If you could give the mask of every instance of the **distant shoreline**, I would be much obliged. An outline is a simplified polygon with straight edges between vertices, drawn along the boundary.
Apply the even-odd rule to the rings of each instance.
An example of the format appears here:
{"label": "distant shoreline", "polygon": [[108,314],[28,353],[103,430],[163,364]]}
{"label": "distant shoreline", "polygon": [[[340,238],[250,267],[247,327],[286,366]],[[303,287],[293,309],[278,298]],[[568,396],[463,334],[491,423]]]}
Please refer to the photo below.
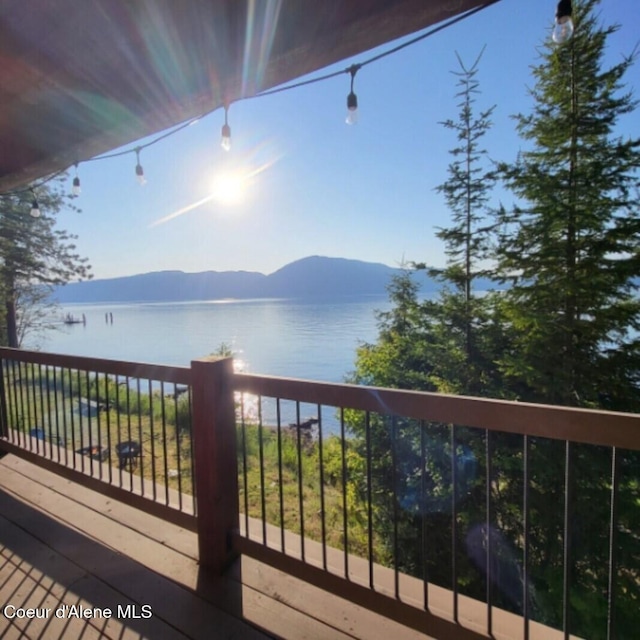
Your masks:
{"label": "distant shoreline", "polygon": [[[337,258],[311,256],[286,265],[281,269],[269,275],[246,271],[187,273],[179,271],[162,271],[111,279],[77,282],[54,288],[52,299],[61,304],[100,303],[119,304],[135,303],[142,304],[177,302],[213,302],[249,300],[307,299],[316,300],[327,298],[342,300],[348,297],[386,295],[388,286],[394,277],[402,274],[403,270],[382,264]],[[441,288],[441,284],[427,276],[426,272],[418,271],[413,276],[422,294],[436,292]],[[490,288],[493,282],[478,283],[478,288]]]}
{"label": "distant shoreline", "polygon": [[185,305],[197,305],[206,304],[215,305],[238,304],[248,304],[266,302],[286,302],[316,304],[324,302],[331,303],[347,303],[351,300],[356,301],[363,301],[377,299],[383,299],[388,296],[383,293],[367,293],[365,294],[346,294],[330,296],[291,296],[243,298],[201,299],[177,300],[138,300],[88,301],[76,302],[72,301],[66,302],[57,302],[62,307],[87,307],[140,306]]}

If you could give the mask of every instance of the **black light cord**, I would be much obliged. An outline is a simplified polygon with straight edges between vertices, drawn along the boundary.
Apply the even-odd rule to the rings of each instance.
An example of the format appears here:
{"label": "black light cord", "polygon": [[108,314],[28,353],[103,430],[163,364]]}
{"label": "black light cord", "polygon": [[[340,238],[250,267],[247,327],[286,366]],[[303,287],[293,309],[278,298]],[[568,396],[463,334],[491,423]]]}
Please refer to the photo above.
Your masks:
{"label": "black light cord", "polygon": [[[347,74],[351,74],[351,91],[353,91],[353,83],[355,74],[360,68],[369,65],[426,39],[445,29],[458,23],[498,2],[500,0],[487,0],[482,4],[439,25],[405,42],[371,57],[360,63],[351,65],[347,68],[306,80],[261,92],[251,96],[240,97],[237,101],[245,101],[269,96],[325,81]],[[217,110],[218,106],[179,125],[144,144],[117,152],[108,153],[83,160],[82,162],[91,162],[110,159],[132,154],[139,155],[141,151],[158,143],[186,128]],[[32,184],[33,188],[41,187],[66,172],[69,167],[48,176],[37,183]],[[18,195],[31,192],[32,186],[21,190],[16,190],[0,194],[1,196]],[[227,107],[225,107],[225,123]],[[80,163],[76,162],[76,166]]]}

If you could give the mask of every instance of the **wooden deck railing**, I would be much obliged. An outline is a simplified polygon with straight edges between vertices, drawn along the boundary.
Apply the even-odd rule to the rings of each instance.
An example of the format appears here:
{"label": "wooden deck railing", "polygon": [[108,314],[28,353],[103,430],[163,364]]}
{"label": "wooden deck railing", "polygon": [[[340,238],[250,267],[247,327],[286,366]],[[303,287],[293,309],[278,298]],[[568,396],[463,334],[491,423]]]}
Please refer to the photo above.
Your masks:
{"label": "wooden deck railing", "polygon": [[[640,596],[640,416],[634,415],[232,373],[231,359],[195,360],[190,368],[164,367],[0,349],[3,369],[0,410],[1,447],[52,468],[74,480],[198,530],[201,565],[219,573],[236,553],[245,553],[438,638],[624,638]],[[123,467],[115,452],[118,445],[132,440],[144,444],[137,468]],[[95,444],[108,450],[106,461],[94,464],[76,451]],[[74,412],[81,398],[97,411],[88,428]],[[142,395],[148,396],[149,414],[141,409]]]}
{"label": "wooden deck railing", "polygon": [[2,371],[0,378],[0,448],[17,454],[72,480],[191,529],[196,529],[192,436],[191,370],[186,367],[170,367],[0,348]]}
{"label": "wooden deck railing", "polygon": [[538,405],[504,401],[236,374],[233,387],[240,395],[242,534],[236,536],[237,549],[438,638],[632,638],[640,596],[640,415]]}

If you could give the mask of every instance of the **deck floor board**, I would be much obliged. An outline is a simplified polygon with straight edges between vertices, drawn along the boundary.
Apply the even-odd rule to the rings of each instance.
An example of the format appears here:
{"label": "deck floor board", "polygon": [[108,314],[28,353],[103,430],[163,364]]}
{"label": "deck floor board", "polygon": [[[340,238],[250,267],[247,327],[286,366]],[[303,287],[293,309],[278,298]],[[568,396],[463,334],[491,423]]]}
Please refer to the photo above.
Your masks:
{"label": "deck floor board", "polygon": [[196,558],[197,544],[196,534],[87,489],[12,455],[0,457],[0,606],[51,608],[53,613],[61,604],[117,610],[119,606],[136,605],[138,616],[143,603],[152,606],[152,618],[58,619],[52,613],[47,620],[7,620],[0,608],[0,637],[32,640],[89,639],[100,638],[126,640],[146,638],[168,640],[184,638],[262,640],[266,638],[283,638],[287,640],[351,640],[361,638],[393,637],[397,640],[426,639],[422,635],[247,557],[238,559],[225,577],[213,579],[200,571]]}

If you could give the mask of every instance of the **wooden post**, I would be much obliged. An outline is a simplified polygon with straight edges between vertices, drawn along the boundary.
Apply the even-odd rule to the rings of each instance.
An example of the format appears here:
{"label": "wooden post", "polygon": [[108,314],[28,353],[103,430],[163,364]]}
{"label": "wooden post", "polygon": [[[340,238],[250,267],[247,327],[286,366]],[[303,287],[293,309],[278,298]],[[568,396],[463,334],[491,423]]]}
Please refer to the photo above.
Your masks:
{"label": "wooden post", "polygon": [[210,358],[192,361],[193,417],[193,441],[195,464],[195,484],[197,512],[199,553],[200,566],[220,575],[235,556],[232,547],[232,533],[239,528],[238,472],[234,397],[233,388],[233,358]]}
{"label": "wooden post", "polygon": [[[4,358],[0,358],[0,438],[8,438],[9,432],[6,391],[5,384],[5,364],[6,362]],[[3,455],[1,451],[0,455]]]}

